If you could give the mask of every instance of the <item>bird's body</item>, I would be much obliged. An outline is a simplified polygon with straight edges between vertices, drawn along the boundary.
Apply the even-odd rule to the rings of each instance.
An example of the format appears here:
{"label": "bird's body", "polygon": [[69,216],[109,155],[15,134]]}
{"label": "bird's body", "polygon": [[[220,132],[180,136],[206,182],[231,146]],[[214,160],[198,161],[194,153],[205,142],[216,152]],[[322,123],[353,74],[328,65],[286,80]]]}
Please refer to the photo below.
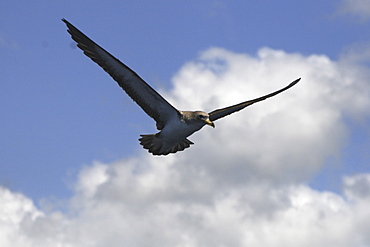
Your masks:
{"label": "bird's body", "polygon": [[286,90],[296,84],[300,79],[295,80],[287,86],[279,90],[264,96],[251,100],[246,101],[235,105],[215,110],[209,113],[201,111],[181,111],[176,109],[169,103],[157,92],[152,88],[132,70],[90,39],[66,20],[62,19],[66,24],[73,40],[77,41],[77,46],[83,50],[84,54],[90,58],[105,70],[146,113],[156,121],[157,128],[160,132],[148,135],[141,135],[140,144],[151,153],[154,155],[165,155],[186,149],[193,143],[186,138],[206,125],[215,126],[213,121],[243,109],[252,104],[273,96]]}
{"label": "bird's body", "polygon": [[213,126],[215,125],[209,121],[204,121],[198,116],[201,116],[207,119],[209,118],[207,113],[200,111],[180,111],[178,118],[173,118],[168,121],[164,127],[159,133],[151,135],[140,135],[143,137],[139,139],[144,148],[146,148],[152,153],[156,155],[161,154],[165,155],[169,153],[174,153],[178,151],[181,151],[193,144],[187,137],[191,135],[195,132],[199,130],[207,124]]}

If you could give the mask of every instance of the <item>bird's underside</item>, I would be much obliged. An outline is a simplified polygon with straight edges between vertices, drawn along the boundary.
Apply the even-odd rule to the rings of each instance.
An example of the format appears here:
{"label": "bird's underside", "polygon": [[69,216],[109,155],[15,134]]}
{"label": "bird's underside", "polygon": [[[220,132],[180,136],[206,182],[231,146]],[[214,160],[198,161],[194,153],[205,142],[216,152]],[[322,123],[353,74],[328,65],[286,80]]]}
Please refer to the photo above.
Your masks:
{"label": "bird's underside", "polygon": [[144,111],[148,115],[156,121],[156,125],[159,132],[155,134],[147,135],[141,135],[140,144],[151,153],[154,155],[165,155],[182,151],[194,144],[186,138],[204,126],[209,125],[213,127],[216,120],[241,110],[248,106],[276,95],[288,89],[298,83],[300,78],[294,81],[287,86],[274,92],[258,98],[227,107],[215,110],[209,113],[201,111],[182,111],[178,110],[169,103],[157,92],[151,87],[136,73],[93,41],[66,20],[62,19],[65,23],[73,40],[77,42],[77,46],[91,59],[106,71],[119,85]]}

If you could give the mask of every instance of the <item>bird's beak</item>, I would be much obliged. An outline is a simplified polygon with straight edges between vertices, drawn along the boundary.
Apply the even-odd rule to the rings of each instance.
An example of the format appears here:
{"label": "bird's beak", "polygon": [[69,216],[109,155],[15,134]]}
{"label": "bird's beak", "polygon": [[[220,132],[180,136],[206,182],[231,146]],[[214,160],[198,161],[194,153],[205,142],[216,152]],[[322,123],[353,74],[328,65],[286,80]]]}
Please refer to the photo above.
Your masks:
{"label": "bird's beak", "polygon": [[212,126],[214,129],[215,127],[215,126],[213,122],[208,119],[206,119],[205,122],[206,124]]}

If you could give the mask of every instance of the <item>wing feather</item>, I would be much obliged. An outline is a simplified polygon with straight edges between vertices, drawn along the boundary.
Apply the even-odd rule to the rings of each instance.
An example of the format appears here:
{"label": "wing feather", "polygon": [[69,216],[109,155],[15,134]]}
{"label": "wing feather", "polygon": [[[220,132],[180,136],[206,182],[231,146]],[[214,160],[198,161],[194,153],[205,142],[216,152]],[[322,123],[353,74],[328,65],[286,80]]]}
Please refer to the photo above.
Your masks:
{"label": "wing feather", "polygon": [[106,71],[133,100],[151,117],[157,122],[157,128],[162,129],[168,120],[176,115],[181,113],[169,103],[158,93],[151,87],[137,74],[132,70],[85,35],[65,19],[62,19],[66,24],[73,40],[77,42],[77,45],[84,53],[87,56],[95,62]]}
{"label": "wing feather", "polygon": [[220,118],[224,117],[233,113],[241,110],[248,106],[260,101],[261,101],[274,96],[290,88],[299,82],[301,78],[299,78],[294,81],[287,86],[279,90],[264,96],[251,100],[246,101],[235,105],[215,110],[209,113],[209,120],[214,121]]}

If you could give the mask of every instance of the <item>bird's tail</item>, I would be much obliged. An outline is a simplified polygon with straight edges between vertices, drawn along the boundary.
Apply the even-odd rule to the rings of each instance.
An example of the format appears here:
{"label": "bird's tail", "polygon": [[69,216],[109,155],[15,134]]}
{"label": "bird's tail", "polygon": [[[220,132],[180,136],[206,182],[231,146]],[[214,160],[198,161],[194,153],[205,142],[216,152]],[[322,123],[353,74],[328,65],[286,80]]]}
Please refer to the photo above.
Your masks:
{"label": "bird's tail", "polygon": [[165,146],[163,142],[163,139],[159,137],[159,133],[156,134],[142,135],[139,135],[142,137],[139,139],[140,143],[143,147],[144,148],[149,150],[147,151],[151,153],[154,155],[166,155],[170,153],[175,153],[178,151],[182,151],[187,148],[194,143],[187,139],[183,140],[177,144],[172,147],[168,148],[165,148]]}

